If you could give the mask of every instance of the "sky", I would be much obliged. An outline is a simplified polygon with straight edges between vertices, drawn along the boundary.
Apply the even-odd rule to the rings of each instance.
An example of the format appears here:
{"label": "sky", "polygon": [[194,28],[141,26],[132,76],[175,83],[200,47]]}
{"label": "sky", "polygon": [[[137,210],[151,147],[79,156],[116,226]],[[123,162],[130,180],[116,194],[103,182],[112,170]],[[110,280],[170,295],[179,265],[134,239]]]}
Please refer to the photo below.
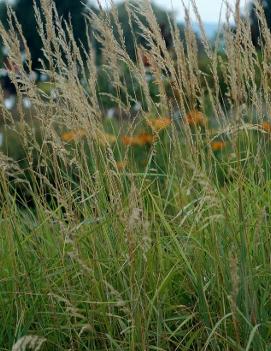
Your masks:
{"label": "sky", "polygon": [[[219,22],[220,13],[222,7],[222,19],[225,18],[225,0],[195,0],[200,14],[203,21],[206,22],[216,23]],[[182,7],[182,0],[155,0],[154,2],[157,4],[170,10],[173,9],[176,14],[178,20],[182,21],[184,18],[184,11]],[[241,0],[241,7],[245,8],[245,5],[249,3],[249,0]],[[236,0],[228,0],[229,4],[233,6],[235,5]],[[110,3],[110,0],[100,0],[102,4],[106,4]],[[185,4],[189,6],[189,0],[184,0]],[[191,4],[190,7],[192,9]],[[95,0],[92,1],[95,2]]]}
{"label": "sky", "polygon": [[[225,17],[225,9],[226,11],[225,1],[221,0],[195,0],[201,17],[204,22],[218,22],[219,20],[221,9],[222,11],[222,18]],[[172,9],[172,5],[178,15],[177,18],[181,20],[184,18],[184,11],[180,0],[155,0],[156,3],[160,5],[169,9]],[[229,0],[229,5],[234,6],[236,2],[235,0]],[[241,6],[244,7],[248,0],[241,0]],[[189,0],[184,0],[185,4],[189,7]],[[191,12],[192,11],[192,7],[190,3]]]}

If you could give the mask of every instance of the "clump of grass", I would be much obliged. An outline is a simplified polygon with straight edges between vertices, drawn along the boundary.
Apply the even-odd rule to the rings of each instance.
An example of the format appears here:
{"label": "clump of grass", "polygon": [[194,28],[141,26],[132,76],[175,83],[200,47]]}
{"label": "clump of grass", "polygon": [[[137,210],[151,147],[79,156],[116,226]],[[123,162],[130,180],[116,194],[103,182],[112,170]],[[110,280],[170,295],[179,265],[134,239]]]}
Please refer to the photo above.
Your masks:
{"label": "clump of grass", "polygon": [[[169,53],[149,2],[125,3],[132,31],[133,23],[137,23],[146,44],[148,68],[157,89],[157,100],[151,95],[140,46],[135,42],[136,60],[129,56],[117,12],[88,13],[86,21],[95,29],[95,35],[103,50],[103,63],[100,68],[95,66],[95,52],[91,45],[81,50],[74,39],[71,26],[60,19],[51,1],[41,0],[41,11],[34,4],[38,27],[44,50],[42,69],[58,93],[54,98],[31,81],[18,58],[22,41],[27,54],[28,71],[31,67],[31,55],[11,8],[8,12],[10,27],[8,31],[0,24],[0,36],[10,53],[10,60],[20,68],[21,76],[11,75],[18,92],[17,120],[2,106],[1,110],[8,130],[15,133],[20,153],[19,159],[7,148],[7,155],[1,154],[1,199],[0,242],[1,283],[0,298],[1,316],[0,345],[5,350],[28,341],[49,350],[266,350],[270,349],[270,181],[270,84],[269,80],[270,38],[261,8],[257,6],[263,39],[261,59],[252,44],[248,20],[240,16],[238,2],[234,14],[237,28],[233,31],[228,21],[224,30],[225,46],[222,60],[216,45],[212,46],[207,40],[201,24],[202,37],[209,73],[200,71],[197,43],[187,11],[185,40],[181,41],[175,21],[170,20],[173,49]],[[123,116],[131,116],[131,108],[137,97],[139,87],[144,103],[134,119],[110,126],[104,121],[98,70],[106,73],[113,92],[105,97],[115,104]],[[21,100],[26,95],[31,99],[32,109],[26,113]],[[225,95],[221,90],[219,72],[223,72]],[[117,38],[112,31],[112,20],[118,32]],[[129,75],[129,90],[123,70]]]}

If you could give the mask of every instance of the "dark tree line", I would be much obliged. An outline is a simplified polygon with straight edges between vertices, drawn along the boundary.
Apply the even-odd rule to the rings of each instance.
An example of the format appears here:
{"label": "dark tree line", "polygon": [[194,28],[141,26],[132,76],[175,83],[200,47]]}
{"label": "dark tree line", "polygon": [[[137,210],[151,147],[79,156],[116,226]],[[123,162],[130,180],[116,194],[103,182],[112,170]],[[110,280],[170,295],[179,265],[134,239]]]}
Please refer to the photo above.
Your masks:
{"label": "dark tree line", "polygon": [[[36,29],[37,28],[33,5],[33,0],[17,0],[13,6],[12,6],[18,20],[22,27],[23,32],[31,51],[33,63],[33,68],[37,68],[39,66],[38,59],[42,56],[41,49],[42,46],[40,37]],[[75,38],[86,44],[85,25],[83,16],[86,6],[87,0],[54,0],[59,15],[63,20],[71,21],[73,28]],[[7,27],[7,10],[6,5],[2,2],[0,9],[0,19]],[[36,1],[37,6],[40,8],[39,1]]]}

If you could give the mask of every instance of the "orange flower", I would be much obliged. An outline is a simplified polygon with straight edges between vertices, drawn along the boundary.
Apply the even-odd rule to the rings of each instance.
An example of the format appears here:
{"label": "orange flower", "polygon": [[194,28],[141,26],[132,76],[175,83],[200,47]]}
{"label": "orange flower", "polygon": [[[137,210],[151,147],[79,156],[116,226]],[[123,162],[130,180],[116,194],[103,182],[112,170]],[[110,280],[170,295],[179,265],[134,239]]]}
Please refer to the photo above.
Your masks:
{"label": "orange flower", "polygon": [[193,110],[186,115],[185,119],[186,123],[187,123],[191,126],[206,126],[207,124],[207,119],[203,113],[199,111],[195,110]]}
{"label": "orange flower", "polygon": [[144,133],[137,135],[139,145],[151,144],[155,142],[156,138],[156,136],[151,134]]}
{"label": "orange flower", "polygon": [[154,131],[158,132],[164,129],[170,125],[171,123],[171,119],[168,117],[165,117],[161,118],[157,118],[147,119],[147,125],[151,127]]}
{"label": "orange flower", "polygon": [[126,161],[118,161],[117,163],[116,161],[116,166],[119,171],[120,171],[124,170],[127,166],[128,162]]}
{"label": "orange flower", "polygon": [[262,125],[262,129],[267,132],[271,132],[271,124],[268,122],[263,122]]}
{"label": "orange flower", "polygon": [[122,139],[121,139],[124,145],[137,146],[142,146],[148,144],[152,144],[156,139],[155,135],[144,133],[133,136],[123,136]]}
{"label": "orange flower", "polygon": [[73,130],[65,132],[61,135],[61,139],[65,142],[69,142],[77,140],[85,136],[86,135],[86,131],[83,129],[76,129],[78,130]]}
{"label": "orange flower", "polygon": [[129,136],[122,136],[121,141],[122,139],[122,143],[125,145],[128,145],[133,146],[138,145],[138,141],[137,137]]}
{"label": "orange flower", "polygon": [[97,135],[97,140],[99,144],[103,145],[112,144],[116,142],[116,136],[112,134],[106,133],[99,131]]}
{"label": "orange flower", "polygon": [[213,151],[220,151],[224,149],[226,145],[225,142],[221,141],[214,141],[212,142],[211,143],[211,147]]}

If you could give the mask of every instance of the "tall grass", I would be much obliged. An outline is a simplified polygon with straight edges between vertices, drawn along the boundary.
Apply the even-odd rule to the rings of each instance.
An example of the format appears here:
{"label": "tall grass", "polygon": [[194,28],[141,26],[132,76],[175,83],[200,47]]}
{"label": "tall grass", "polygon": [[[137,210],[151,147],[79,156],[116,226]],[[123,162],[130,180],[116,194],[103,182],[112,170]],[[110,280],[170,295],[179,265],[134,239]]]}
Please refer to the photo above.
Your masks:
{"label": "tall grass", "polygon": [[[76,42],[69,24],[62,22],[50,0],[41,0],[42,9],[35,7],[38,28],[43,45],[42,70],[57,91],[57,97],[50,96],[32,82],[20,60],[20,44],[23,40],[27,56],[27,64],[31,70],[31,56],[13,12],[9,10],[9,30],[0,25],[0,36],[10,53],[10,60],[20,68],[21,75],[11,77],[18,90],[17,119],[0,103],[6,129],[15,135],[20,148],[15,161],[10,145],[0,156],[1,198],[0,244],[1,283],[0,294],[0,350],[24,350],[28,346],[33,349],[56,350],[271,350],[270,251],[270,205],[271,193],[270,150],[270,71],[271,37],[261,7],[257,7],[261,32],[261,54],[252,45],[249,21],[240,16],[239,1],[233,11],[229,8],[223,32],[225,43],[223,55],[219,51],[219,43],[213,46],[208,42],[194,2],[194,9],[202,29],[201,35],[208,69],[201,70],[196,37],[192,32],[188,11],[186,19],[185,41],[181,41],[176,23],[170,19],[173,49],[168,51],[149,2],[125,3],[137,55],[136,62],[129,57],[117,11],[113,5],[112,12],[88,13],[86,23],[93,29],[103,51],[103,65],[97,68],[91,38],[88,47],[80,48]],[[122,114],[129,117],[134,104],[140,97],[143,105],[132,120],[109,124],[105,120],[101,97],[113,102]],[[147,145],[129,145],[123,134],[132,137],[148,129],[153,138]],[[149,70],[157,90],[156,101],[151,94],[141,50],[148,56]],[[150,129],[150,117],[159,119],[168,116],[172,122],[167,128]],[[100,72],[106,74],[111,93],[101,91],[98,78]],[[133,24],[138,23],[148,49],[140,48]],[[30,113],[23,109],[22,100],[25,95],[31,99],[32,107]],[[236,29],[231,29],[230,16],[234,16]],[[116,142],[106,134],[114,132]],[[72,133],[61,138],[65,131]],[[117,33],[113,34],[113,23]]]}

